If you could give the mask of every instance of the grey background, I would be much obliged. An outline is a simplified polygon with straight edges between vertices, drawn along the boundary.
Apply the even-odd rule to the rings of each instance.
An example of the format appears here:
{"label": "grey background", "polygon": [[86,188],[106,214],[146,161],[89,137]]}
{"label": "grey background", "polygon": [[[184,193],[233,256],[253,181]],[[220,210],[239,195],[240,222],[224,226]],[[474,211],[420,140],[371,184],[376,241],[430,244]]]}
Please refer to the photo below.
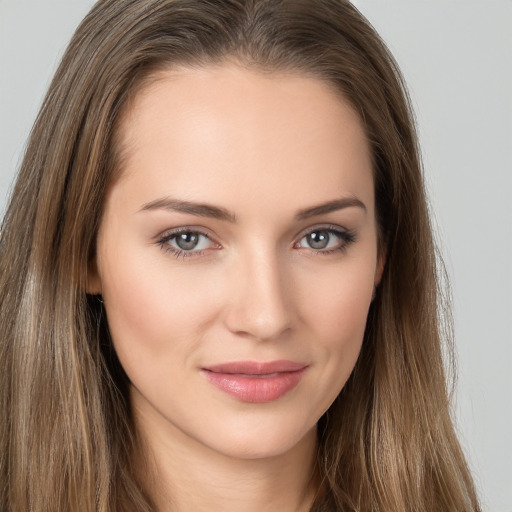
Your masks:
{"label": "grey background", "polygon": [[[461,438],[483,499],[484,509],[493,512],[512,512],[512,127],[512,0],[359,0],[354,2],[376,27],[395,54],[409,85],[416,110],[432,207],[453,290],[458,358],[458,384],[454,409]],[[25,141],[51,76],[75,27],[94,2],[90,0],[0,0],[0,211],[4,211],[9,189],[20,161]]]}

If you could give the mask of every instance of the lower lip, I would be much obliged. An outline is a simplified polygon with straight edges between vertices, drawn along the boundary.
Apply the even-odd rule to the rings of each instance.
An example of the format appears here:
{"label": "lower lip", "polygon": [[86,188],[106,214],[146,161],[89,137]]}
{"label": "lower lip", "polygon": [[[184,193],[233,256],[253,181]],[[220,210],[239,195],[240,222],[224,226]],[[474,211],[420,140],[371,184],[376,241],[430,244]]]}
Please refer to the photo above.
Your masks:
{"label": "lower lip", "polygon": [[204,370],[203,372],[210,383],[227,394],[241,401],[251,403],[264,403],[276,400],[288,393],[298,385],[307,367],[294,371],[282,372],[266,375],[252,375],[220,373]]}

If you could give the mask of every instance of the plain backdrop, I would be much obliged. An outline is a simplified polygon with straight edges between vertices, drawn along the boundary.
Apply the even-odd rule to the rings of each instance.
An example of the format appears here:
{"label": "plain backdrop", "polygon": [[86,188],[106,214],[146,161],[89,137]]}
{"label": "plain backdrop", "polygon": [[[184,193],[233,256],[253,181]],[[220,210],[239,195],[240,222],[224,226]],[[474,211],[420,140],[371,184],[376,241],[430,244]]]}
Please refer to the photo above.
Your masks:
{"label": "plain backdrop", "polygon": [[[450,276],[453,291],[458,362],[458,384],[454,409],[462,442],[475,476],[485,510],[492,512],[512,512],[512,131],[512,0],[360,0],[354,2],[376,27],[396,57],[409,85],[417,116],[427,181],[440,242]],[[0,0],[0,212],[4,211],[10,187],[20,161],[26,139],[51,76],[76,25],[94,3],[90,0]]]}

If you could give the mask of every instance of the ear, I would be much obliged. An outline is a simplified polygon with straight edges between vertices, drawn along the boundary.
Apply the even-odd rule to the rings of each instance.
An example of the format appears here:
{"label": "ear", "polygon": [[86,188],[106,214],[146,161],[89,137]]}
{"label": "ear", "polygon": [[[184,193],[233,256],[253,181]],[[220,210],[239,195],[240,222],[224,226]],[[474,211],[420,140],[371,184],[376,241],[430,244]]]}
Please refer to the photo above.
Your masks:
{"label": "ear", "polygon": [[385,252],[382,248],[379,252],[376,267],[374,281],[375,288],[376,287],[380,284],[385,266],[386,260],[385,256]]}
{"label": "ear", "polygon": [[97,260],[95,256],[90,262],[88,266],[87,272],[86,289],[86,293],[92,295],[101,295],[102,291],[102,287],[101,278],[98,269]]}

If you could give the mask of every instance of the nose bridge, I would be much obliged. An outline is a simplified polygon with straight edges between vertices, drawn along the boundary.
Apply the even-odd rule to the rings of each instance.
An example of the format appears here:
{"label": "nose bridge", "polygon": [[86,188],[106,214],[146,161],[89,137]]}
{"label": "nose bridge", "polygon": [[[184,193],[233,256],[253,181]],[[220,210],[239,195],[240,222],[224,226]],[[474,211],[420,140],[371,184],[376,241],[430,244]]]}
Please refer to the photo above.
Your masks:
{"label": "nose bridge", "polygon": [[291,319],[289,280],[283,263],[275,252],[269,249],[261,250],[249,254],[241,255],[236,266],[236,275],[233,276],[234,292],[228,317],[228,327],[234,332],[262,340],[275,339],[290,327]]}

